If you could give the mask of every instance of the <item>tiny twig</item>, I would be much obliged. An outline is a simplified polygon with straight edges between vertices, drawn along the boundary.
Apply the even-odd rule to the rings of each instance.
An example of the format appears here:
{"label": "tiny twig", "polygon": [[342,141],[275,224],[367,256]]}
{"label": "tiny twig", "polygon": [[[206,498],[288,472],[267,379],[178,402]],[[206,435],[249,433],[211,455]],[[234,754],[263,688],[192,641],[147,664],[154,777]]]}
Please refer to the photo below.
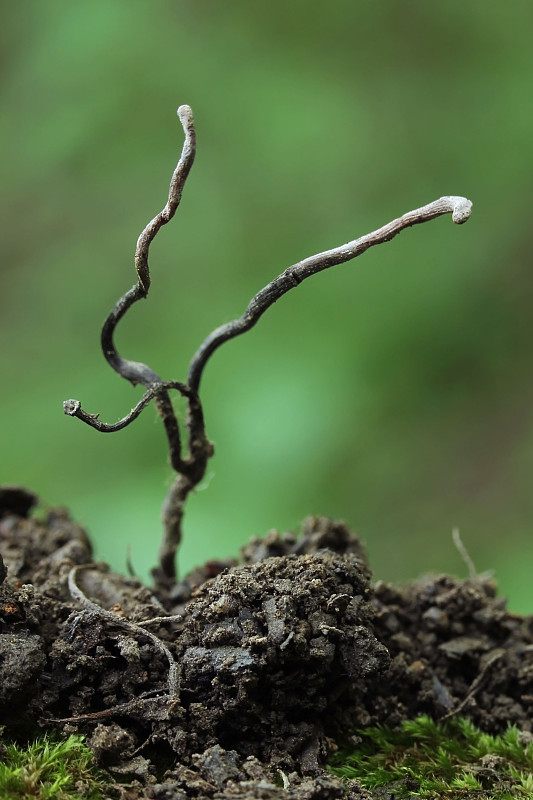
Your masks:
{"label": "tiny twig", "polygon": [[476,570],[475,565],[461,538],[459,528],[455,527],[452,530],[452,539],[459,554],[463,560],[468,570],[470,579],[478,579],[478,574]]}
{"label": "tiny twig", "polygon": [[504,653],[503,649],[496,649],[489,657],[480,672],[473,681],[466,695],[456,708],[452,710],[442,717],[441,720],[445,720],[457,715],[461,712],[480,689],[488,675],[492,667],[503,657]]}
{"label": "tiny twig", "polygon": [[120,715],[125,715],[132,711],[139,711],[140,703],[146,701],[140,701],[139,698],[125,703],[116,705],[96,712],[92,712],[64,718],[45,717],[42,721],[46,723],[64,723],[86,721],[97,721],[111,716]]}
{"label": "tiny twig", "polygon": [[[149,697],[148,694],[153,694],[153,691],[149,693],[143,693],[138,697],[130,701],[97,711],[63,718],[45,717],[41,718],[42,723],[62,723],[86,721],[95,721],[112,716],[127,715],[131,713],[144,716],[143,710],[147,704],[158,701],[163,697],[168,697],[159,693]],[[177,699],[173,698],[172,703],[176,703]]]}
{"label": "tiny twig", "polygon": [[445,214],[452,214],[452,220],[458,224],[463,224],[471,216],[472,202],[461,196],[445,196],[427,205],[409,212],[383,226],[379,229],[338,247],[309,257],[288,268],[253,297],[242,316],[215,329],[204,341],[193,357],[189,369],[187,382],[190,387],[198,391],[203,371],[208,360],[215,350],[225,342],[251,329],[269,307],[290,290],[312,275],[329,268],[351,260],[362,254],[371,247],[389,241],[406,228],[429,221]]}
{"label": "tiny twig", "polygon": [[166,658],[169,664],[169,670],[167,683],[169,695],[175,698],[179,697],[179,688],[180,678],[179,667],[168,647],[155,635],[140,625],[103,608],[88,598],[76,582],[76,576],[80,570],[94,568],[93,564],[74,566],[70,571],[68,577],[68,586],[72,598],[78,600],[84,608],[113,624],[124,628],[138,636],[143,636],[149,639],[154,645]]}
{"label": "tiny twig", "polygon": [[158,623],[178,622],[183,621],[183,615],[179,614],[173,615],[156,617],[141,621],[137,623],[138,626],[143,628],[146,626]]}
{"label": "tiny twig", "polygon": [[151,734],[136,748],[130,753],[128,753],[128,758],[133,759],[137,755],[152,741],[153,733],[149,733]]}

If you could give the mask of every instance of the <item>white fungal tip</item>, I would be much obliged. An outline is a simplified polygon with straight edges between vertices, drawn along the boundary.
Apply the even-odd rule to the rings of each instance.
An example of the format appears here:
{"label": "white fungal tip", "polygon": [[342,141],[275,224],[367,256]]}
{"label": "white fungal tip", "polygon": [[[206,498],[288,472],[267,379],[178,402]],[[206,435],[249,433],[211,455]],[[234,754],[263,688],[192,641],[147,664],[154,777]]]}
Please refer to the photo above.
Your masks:
{"label": "white fungal tip", "polygon": [[71,416],[75,416],[81,407],[81,403],[77,400],[73,399],[70,399],[63,402],[63,407],[64,413]]}
{"label": "white fungal tip", "polygon": [[455,197],[452,213],[452,221],[457,224],[462,224],[467,221],[471,214],[472,208],[472,202],[466,198],[462,197]]}
{"label": "white fungal tip", "polygon": [[177,114],[183,127],[188,127],[192,125],[194,121],[192,109],[189,105],[185,104],[178,107]]}

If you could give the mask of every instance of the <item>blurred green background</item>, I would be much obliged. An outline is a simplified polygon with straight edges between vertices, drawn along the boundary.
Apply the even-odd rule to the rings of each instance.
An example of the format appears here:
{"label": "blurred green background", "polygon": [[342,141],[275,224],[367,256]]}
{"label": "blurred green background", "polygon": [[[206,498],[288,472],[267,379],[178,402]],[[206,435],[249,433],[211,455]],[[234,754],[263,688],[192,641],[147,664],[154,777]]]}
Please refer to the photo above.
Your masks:
{"label": "blurred green background", "polygon": [[450,538],[456,525],[479,571],[493,570],[514,611],[532,612],[533,428],[531,216],[533,104],[532,3],[526,0],[511,3],[314,1],[249,3],[213,0],[47,0],[25,0],[3,14],[1,125],[3,177],[2,205],[0,481],[28,485],[50,504],[63,504],[90,530],[99,556],[124,571],[127,547],[137,571],[145,575],[156,560],[161,502],[171,479],[162,427],[152,408],[124,432],[107,437],[62,414],[61,401],[74,396],[108,422],[123,416],[142,395],[108,368],[98,347],[101,324],[118,297],[134,283],[133,254],[138,233],[163,205],[183,137],[174,110],[183,102],[194,107],[199,150],[177,218],[158,235],[151,251],[152,288],[148,301],[136,305],[117,330],[117,346],[125,356],[146,362],[167,379],[184,379],[190,357],[212,328],[241,314],[253,294],[294,261],[348,241],[444,194],[463,194],[474,200],[474,217],[461,229],[446,217],[407,231],[392,243],[371,250],[360,259],[317,275],[280,300],[250,333],[225,345],[207,367],[202,388],[209,433],[218,448],[205,483],[189,503],[179,567],[183,571],[207,557],[230,556],[253,534],[297,528],[309,512],[344,519],[366,542],[376,578],[404,581],[428,570],[467,572]]}

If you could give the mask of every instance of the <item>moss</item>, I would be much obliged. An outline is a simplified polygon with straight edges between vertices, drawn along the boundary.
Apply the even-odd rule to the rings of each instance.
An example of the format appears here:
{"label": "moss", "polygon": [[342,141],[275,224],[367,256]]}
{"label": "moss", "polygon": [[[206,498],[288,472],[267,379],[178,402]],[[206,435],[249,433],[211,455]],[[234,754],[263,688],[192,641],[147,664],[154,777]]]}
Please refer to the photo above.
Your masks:
{"label": "moss", "polygon": [[109,787],[109,779],[104,777],[102,772],[94,767],[91,751],[83,744],[83,737],[73,735],[61,742],[45,735],[25,747],[12,743],[2,745],[0,756],[0,797],[5,800],[99,800],[104,797],[103,790]]}
{"label": "moss", "polygon": [[332,773],[347,779],[357,779],[366,789],[390,792],[388,796],[400,799],[412,797],[457,799],[470,798],[501,800],[520,798],[533,798],[533,743],[526,743],[517,728],[511,726],[502,735],[494,736],[482,732],[467,719],[453,719],[438,723],[424,715],[414,720],[405,722],[395,731],[382,725],[357,732],[360,742],[355,749],[339,751],[333,756],[330,767]]}

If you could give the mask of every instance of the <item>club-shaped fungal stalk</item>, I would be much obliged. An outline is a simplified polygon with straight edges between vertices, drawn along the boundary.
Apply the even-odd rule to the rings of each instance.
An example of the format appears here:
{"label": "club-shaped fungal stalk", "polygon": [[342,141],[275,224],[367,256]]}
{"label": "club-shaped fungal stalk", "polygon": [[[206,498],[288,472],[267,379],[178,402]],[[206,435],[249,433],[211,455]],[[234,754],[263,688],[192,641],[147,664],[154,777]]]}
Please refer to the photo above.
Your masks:
{"label": "club-shaped fungal stalk", "polygon": [[[314,274],[356,258],[371,247],[389,241],[406,228],[449,214],[455,223],[462,224],[470,217],[472,205],[468,199],[458,196],[447,196],[407,213],[376,230],[338,247],[309,257],[289,267],[254,296],[241,317],[221,326],[208,335],[191,360],[186,383],[164,380],[145,364],[125,359],[118,352],[114,344],[114,333],[117,323],[137,300],[147,297],[151,281],[148,261],[149,247],[160,228],[172,219],[180,202],[184,186],[194,160],[196,149],[196,136],[192,112],[189,106],[183,105],[177,111],[185,136],[182,152],[171,180],[168,201],[160,213],[149,222],[138,239],[135,255],[137,283],[120,298],[104,323],[101,336],[102,351],[108,362],[118,374],[134,385],[141,384],[146,390],[139,402],[123,419],[113,424],[102,423],[96,415],[85,412],[78,400],[66,400],[63,405],[65,414],[77,417],[100,432],[114,432],[124,428],[136,419],[152,399],[164,424],[168,442],[171,465],[177,474],[163,505],[163,520],[164,532],[159,554],[159,565],[153,572],[156,582],[162,587],[171,585],[176,579],[175,557],[181,538],[184,504],[188,495],[203,478],[209,458],[214,454],[214,448],[206,436],[201,402],[198,394],[203,371],[211,355],[225,342],[251,329],[270,306],[286,293]],[[187,435],[187,454],[183,456],[180,427],[169,394],[173,389],[187,399],[187,413],[185,427]]]}

